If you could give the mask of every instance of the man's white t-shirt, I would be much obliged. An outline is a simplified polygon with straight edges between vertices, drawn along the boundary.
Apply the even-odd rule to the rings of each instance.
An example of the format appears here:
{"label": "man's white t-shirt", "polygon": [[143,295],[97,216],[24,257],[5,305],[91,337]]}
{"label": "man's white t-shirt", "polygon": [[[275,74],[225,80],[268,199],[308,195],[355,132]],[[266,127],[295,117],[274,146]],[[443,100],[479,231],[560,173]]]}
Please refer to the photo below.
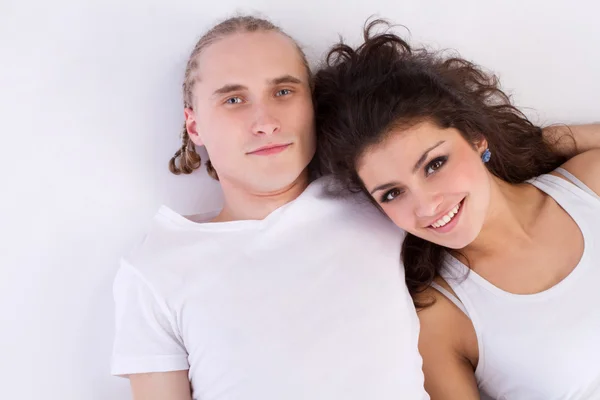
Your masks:
{"label": "man's white t-shirt", "polygon": [[186,218],[165,207],[161,208],[144,240],[122,263],[114,284],[116,308],[116,332],[112,368],[114,375],[188,370],[194,399],[210,400],[389,399],[428,399],[423,387],[422,361],[417,348],[419,325],[414,307],[405,285],[400,253],[403,233],[362,198],[342,199],[326,195],[329,179],[321,179],[312,183],[300,197],[275,211],[263,220],[205,223]]}

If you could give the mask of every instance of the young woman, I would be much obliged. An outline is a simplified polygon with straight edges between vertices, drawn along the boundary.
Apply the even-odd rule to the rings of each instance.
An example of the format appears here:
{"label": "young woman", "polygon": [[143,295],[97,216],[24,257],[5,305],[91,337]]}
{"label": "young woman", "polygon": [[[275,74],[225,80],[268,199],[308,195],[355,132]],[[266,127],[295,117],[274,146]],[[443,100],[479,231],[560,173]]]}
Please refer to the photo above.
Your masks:
{"label": "young woman", "polygon": [[467,60],[413,48],[392,33],[373,35],[377,20],[366,28],[365,43],[355,49],[341,43],[332,49],[325,65],[316,75],[314,96],[317,110],[318,156],[323,172],[331,172],[352,191],[362,191],[407,234],[402,252],[408,287],[419,310],[421,323],[420,350],[424,360],[425,385],[432,399],[478,399],[481,394],[497,399],[600,399],[600,171],[600,155],[598,126],[575,127],[572,134],[564,134],[566,128],[542,129],[528,120],[499,88],[498,81]]}

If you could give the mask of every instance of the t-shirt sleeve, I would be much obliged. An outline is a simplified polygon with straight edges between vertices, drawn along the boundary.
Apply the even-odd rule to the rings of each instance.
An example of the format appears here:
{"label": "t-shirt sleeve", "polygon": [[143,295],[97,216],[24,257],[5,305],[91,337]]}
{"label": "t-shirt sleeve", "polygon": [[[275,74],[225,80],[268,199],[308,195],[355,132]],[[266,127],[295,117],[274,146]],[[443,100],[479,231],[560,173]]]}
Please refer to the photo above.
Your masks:
{"label": "t-shirt sleeve", "polygon": [[189,369],[187,354],[173,317],[164,301],[153,288],[144,278],[139,271],[127,262],[123,260],[115,278],[113,289],[115,305],[115,334],[112,359],[111,374],[119,376],[141,373],[179,371]]}

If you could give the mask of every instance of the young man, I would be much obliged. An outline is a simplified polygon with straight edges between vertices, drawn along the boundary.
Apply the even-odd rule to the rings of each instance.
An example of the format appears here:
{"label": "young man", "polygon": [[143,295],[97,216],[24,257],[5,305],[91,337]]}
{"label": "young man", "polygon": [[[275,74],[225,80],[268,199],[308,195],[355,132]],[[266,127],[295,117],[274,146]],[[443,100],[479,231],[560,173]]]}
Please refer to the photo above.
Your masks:
{"label": "young man", "polygon": [[224,195],[224,208],[217,214],[185,218],[164,207],[159,211],[145,240],[123,262],[115,281],[116,331],[112,373],[130,378],[135,399],[203,400],[330,399],[426,399],[418,349],[418,320],[405,284],[399,257],[403,233],[370,207],[363,207],[359,199],[335,199],[326,195],[328,182],[325,178],[309,183],[308,165],[315,151],[314,118],[307,61],[295,42],[268,21],[242,16],[217,25],[199,41],[189,61],[184,84],[185,124],[182,147],[171,164],[172,172],[190,172],[201,164],[193,145],[204,145],[211,158],[209,172],[220,180]]}

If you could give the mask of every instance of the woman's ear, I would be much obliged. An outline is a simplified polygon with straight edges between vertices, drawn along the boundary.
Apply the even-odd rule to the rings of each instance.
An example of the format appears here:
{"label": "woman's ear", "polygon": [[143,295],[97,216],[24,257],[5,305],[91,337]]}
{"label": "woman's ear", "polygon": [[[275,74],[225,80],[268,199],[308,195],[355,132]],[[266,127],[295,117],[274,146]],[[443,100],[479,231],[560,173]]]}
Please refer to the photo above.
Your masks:
{"label": "woman's ear", "polygon": [[485,150],[489,148],[489,146],[487,141],[488,140],[482,137],[482,138],[475,143],[475,148],[477,152],[481,155]]}

